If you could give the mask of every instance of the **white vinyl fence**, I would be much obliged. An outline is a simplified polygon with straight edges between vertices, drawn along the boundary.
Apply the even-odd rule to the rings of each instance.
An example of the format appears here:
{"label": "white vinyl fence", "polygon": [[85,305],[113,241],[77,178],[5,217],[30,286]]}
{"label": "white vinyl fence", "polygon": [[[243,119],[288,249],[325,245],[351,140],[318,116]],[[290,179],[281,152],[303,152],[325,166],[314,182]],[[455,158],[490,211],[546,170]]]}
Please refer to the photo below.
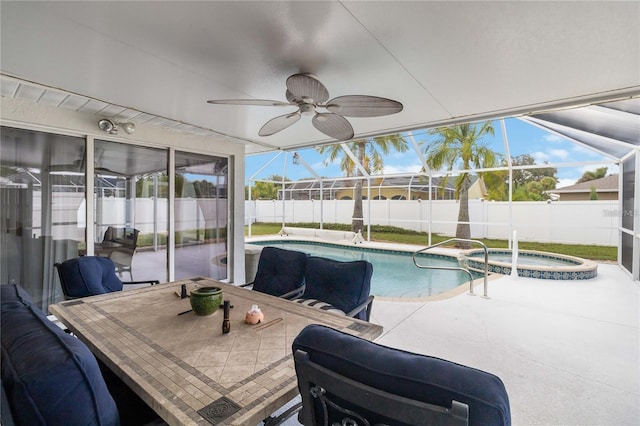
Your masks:
{"label": "white vinyl fence", "polygon": [[[469,207],[472,238],[509,239],[513,231],[517,231],[519,241],[527,241],[618,246],[619,201],[512,202],[495,202],[480,200],[469,200]],[[449,236],[455,235],[459,205],[456,200],[421,201],[417,200],[363,200],[363,207],[365,227],[369,220],[371,225],[388,225],[417,231],[434,233]],[[245,223],[266,222],[291,224],[309,222],[337,223],[351,223],[354,202],[350,200],[296,200],[253,200],[245,202]],[[366,238],[366,228],[362,231]]]}
{"label": "white vinyl fence", "polygon": [[[213,228],[223,228],[227,226],[228,199],[206,199],[176,198],[175,203],[175,231],[186,231],[194,229]],[[80,241],[84,240],[84,230],[86,223],[84,196],[82,193],[62,193],[53,193],[52,200],[52,225],[51,234],[55,239],[70,238]],[[168,222],[168,200],[159,198],[156,202],[149,198],[140,198],[135,200],[134,211],[134,226],[142,233],[166,233]],[[125,213],[127,200],[123,198],[108,197],[99,200],[97,218],[99,225],[96,236],[99,240],[107,226],[125,226],[126,222]],[[32,217],[33,238],[41,237],[41,198],[38,191],[33,197],[34,203]]]}

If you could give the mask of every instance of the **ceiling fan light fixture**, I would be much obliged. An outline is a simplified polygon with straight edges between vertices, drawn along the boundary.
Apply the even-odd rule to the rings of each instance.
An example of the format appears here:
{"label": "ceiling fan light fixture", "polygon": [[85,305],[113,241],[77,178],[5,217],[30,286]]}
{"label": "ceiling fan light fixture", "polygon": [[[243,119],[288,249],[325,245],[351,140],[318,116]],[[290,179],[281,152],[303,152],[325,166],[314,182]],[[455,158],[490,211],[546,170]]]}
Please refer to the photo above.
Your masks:
{"label": "ceiling fan light fixture", "polygon": [[314,114],[315,112],[315,106],[312,104],[304,103],[299,106],[299,111],[302,115],[309,116]]}

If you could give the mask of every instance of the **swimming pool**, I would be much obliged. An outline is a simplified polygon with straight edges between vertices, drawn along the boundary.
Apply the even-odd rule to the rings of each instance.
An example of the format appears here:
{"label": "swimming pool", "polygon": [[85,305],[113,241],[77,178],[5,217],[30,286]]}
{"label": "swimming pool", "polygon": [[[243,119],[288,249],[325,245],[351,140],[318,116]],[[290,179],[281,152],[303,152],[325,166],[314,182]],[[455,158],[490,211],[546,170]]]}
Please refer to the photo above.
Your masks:
{"label": "swimming pool", "polygon": [[[413,264],[412,253],[406,252],[338,245],[329,243],[302,241],[276,241],[252,241],[251,244],[266,246],[273,246],[281,248],[300,251],[316,256],[320,256],[342,261],[366,260],[373,264],[373,272],[371,286],[371,294],[386,297],[426,297],[436,295],[468,283],[469,277],[465,272],[457,271],[420,269]],[[425,254],[420,256],[420,265],[425,264],[437,266],[458,266],[457,258],[450,256],[434,254]],[[479,278],[479,273],[473,278]]]}

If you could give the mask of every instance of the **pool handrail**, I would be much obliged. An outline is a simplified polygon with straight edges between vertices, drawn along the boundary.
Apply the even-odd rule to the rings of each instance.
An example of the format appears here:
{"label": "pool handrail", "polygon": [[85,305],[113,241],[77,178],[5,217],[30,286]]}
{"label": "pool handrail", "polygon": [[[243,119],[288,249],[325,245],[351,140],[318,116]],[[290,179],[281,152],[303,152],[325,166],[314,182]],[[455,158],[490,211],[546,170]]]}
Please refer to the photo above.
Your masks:
{"label": "pool handrail", "polygon": [[482,246],[484,253],[484,292],[483,297],[488,299],[488,247],[482,242],[477,240],[457,238],[453,238],[431,245],[428,247],[415,251],[412,256],[413,261],[416,267],[423,269],[455,270],[464,271],[469,275],[470,279],[469,283],[470,289],[469,295],[475,295],[473,287],[473,277],[468,268],[456,267],[422,265],[418,264],[416,258],[418,254],[439,246],[452,242],[466,242]]}

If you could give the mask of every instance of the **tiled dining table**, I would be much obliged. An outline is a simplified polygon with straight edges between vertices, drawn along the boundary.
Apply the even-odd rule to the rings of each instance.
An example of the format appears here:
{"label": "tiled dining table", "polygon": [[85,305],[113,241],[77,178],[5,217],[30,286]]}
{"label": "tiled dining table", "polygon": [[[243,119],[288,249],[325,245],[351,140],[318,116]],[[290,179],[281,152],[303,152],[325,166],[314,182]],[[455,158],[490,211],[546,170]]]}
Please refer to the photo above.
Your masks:
{"label": "tiled dining table", "polygon": [[[286,300],[205,278],[193,278],[153,286],[62,302],[49,307],[50,311],[80,339],[166,422],[172,425],[196,424],[237,425],[256,425],[296,396],[298,392],[291,347],[293,339],[308,324],[322,324],[372,341],[382,333],[381,326],[303,306]],[[226,334],[222,333],[223,308],[208,316],[198,316],[191,312],[189,298],[180,298],[182,284],[186,285],[188,291],[196,287],[214,286],[222,288],[224,300],[229,300],[233,307],[230,311],[231,331]],[[258,305],[266,317],[260,325],[245,324],[245,315],[252,305]]]}

